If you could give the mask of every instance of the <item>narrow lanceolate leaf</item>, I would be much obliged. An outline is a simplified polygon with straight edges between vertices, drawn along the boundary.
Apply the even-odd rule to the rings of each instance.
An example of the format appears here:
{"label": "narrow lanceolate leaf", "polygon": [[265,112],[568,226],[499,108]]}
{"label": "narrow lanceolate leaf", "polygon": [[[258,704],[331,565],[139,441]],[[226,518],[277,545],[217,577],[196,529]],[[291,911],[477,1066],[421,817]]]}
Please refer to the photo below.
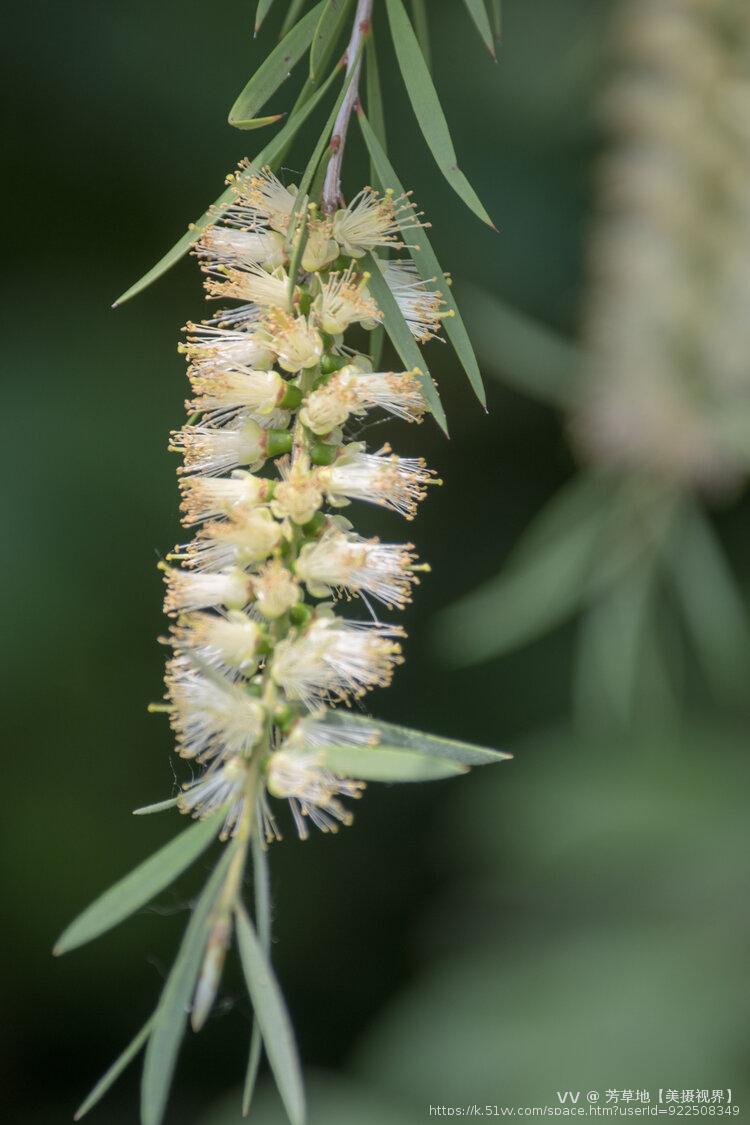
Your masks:
{"label": "narrow lanceolate leaf", "polygon": [[178,797],[172,798],[133,810],[133,815],[148,815],[169,809],[176,806]]}
{"label": "narrow lanceolate leaf", "polygon": [[668,558],[671,574],[687,628],[692,639],[696,653],[713,688],[721,698],[738,701],[746,691],[748,663],[750,655],[750,631],[747,608],[736,580],[730,569],[714,530],[698,504],[691,501],[686,505],[669,544]]}
{"label": "narrow lanceolate leaf", "polygon": [[492,22],[494,38],[498,42],[502,37],[502,0],[490,0],[490,4],[492,15]]}
{"label": "narrow lanceolate leaf", "polygon": [[[414,244],[409,246],[409,252],[421,277],[427,282],[437,282],[446,305],[453,315],[446,318],[443,322],[444,329],[453,346],[474,391],[483,406],[487,403],[481,375],[475,353],[454,297],[425,231],[408,230],[405,234],[405,242]],[[359,117],[361,129],[375,170],[383,188],[390,189],[399,197],[405,191],[371,123],[360,110]]]}
{"label": "narrow lanceolate leaf", "polygon": [[239,128],[246,128],[245,123],[254,119],[260,110],[289,76],[291,71],[310,45],[324,0],[321,1],[315,8],[300,20],[271,52],[249,80],[235,101],[229,112],[229,124]]}
{"label": "narrow lanceolate leaf", "polygon": [[375,747],[324,747],[319,751],[321,764],[339,776],[379,782],[419,782],[439,779],[467,772],[469,768],[452,761],[390,746],[379,745]]}
{"label": "narrow lanceolate leaf", "polygon": [[491,27],[487,10],[484,0],[464,0],[465,4],[472,19],[486,47],[492,58],[496,60],[496,55],[493,32]]}
{"label": "narrow lanceolate leaf", "polygon": [[426,0],[411,0],[412,15],[414,24],[414,31],[427,67],[431,70],[432,64],[429,24],[427,12]]}
{"label": "narrow lanceolate leaf", "polygon": [[[382,149],[385,150],[387,146],[386,135],[386,125],[374,33],[367,38],[365,50],[366,104],[372,129]],[[372,154],[370,154],[371,180],[373,186],[382,190],[387,186],[382,181],[376,167]]]}
{"label": "narrow lanceolate leaf", "polygon": [[290,0],[288,5],[287,12],[280,30],[279,39],[281,40],[295,24],[306,3],[306,0]]}
{"label": "narrow lanceolate leaf", "polygon": [[78,1121],[97,1104],[138,1053],[148,1039],[154,1023],[155,1016],[151,1016],[134,1038],[96,1084],[74,1115],[74,1120]]}
{"label": "narrow lanceolate leaf", "polygon": [[275,0],[258,0],[254,28],[254,35],[257,35]]}
{"label": "narrow lanceolate leaf", "polygon": [[318,83],[325,67],[325,63],[341,32],[351,0],[325,0],[315,27],[310,50],[310,64],[309,75],[311,82]]}
{"label": "narrow lanceolate leaf", "polygon": [[344,729],[349,729],[353,726],[361,726],[364,731],[375,731],[380,739],[379,745],[391,749],[405,750],[443,760],[462,767],[470,767],[496,763],[512,756],[504,752],[430,734],[395,724],[349,713],[333,711],[326,714],[326,725],[341,724]]}
{"label": "narrow lanceolate leaf", "polygon": [[[113,307],[121,305],[141,292],[171,268],[199,239],[205,229],[218,221],[234,199],[234,189],[230,186],[222,194],[154,266],[115,301]],[[259,152],[244,175],[250,177],[265,165],[276,167],[299,130],[324,97],[337,72],[335,69],[319,90],[297,109],[274,138]]]}
{"label": "narrow lanceolate leaf", "polygon": [[288,1115],[292,1125],[305,1125],[305,1101],[301,1071],[291,1024],[279,987],[269,962],[245,908],[240,903],[236,909],[237,933],[241,960],[250,996],[261,1031],[268,1059]]}
{"label": "narrow lanceolate leaf", "polygon": [[106,892],[90,906],[64,931],[54,949],[55,955],[59,955],[86,943],[113,927],[147,903],[178,877],[208,846],[217,834],[222,822],[221,816],[214,817],[193,824]]}
{"label": "narrow lanceolate leaf", "polygon": [[383,314],[383,324],[406,369],[418,369],[420,373],[419,378],[423,394],[437,422],[446,434],[448,433],[445,415],[436,386],[433,381],[424,359],[400,310],[383,276],[377,259],[369,253],[362,258],[363,267],[370,272],[368,287],[373,297]]}
{"label": "narrow lanceolate leaf", "polygon": [[[448,661],[454,666],[466,666],[500,655],[561,623],[579,607],[589,591],[608,521],[609,507],[594,497],[592,504],[584,507],[579,518],[570,523],[559,521],[552,535],[541,537],[531,530],[534,546],[526,548],[523,539],[507,566],[495,577],[442,612],[438,617],[437,636]],[[539,518],[546,521],[547,512]]]}
{"label": "narrow lanceolate leaf", "polygon": [[[271,939],[271,908],[270,885],[267,855],[261,836],[261,829],[253,835],[252,849],[255,910],[255,924],[259,940],[265,953],[269,956]],[[262,1038],[257,1018],[254,1017],[251,1037],[250,1050],[243,1091],[242,1110],[243,1116],[248,1116],[256,1083],[262,1048]]]}
{"label": "narrow lanceolate leaf", "polygon": [[210,917],[219,894],[236,846],[229,843],[196,904],[175,961],[165,984],[154,1018],[154,1023],[145,1057],[141,1091],[141,1113],[142,1125],[159,1125],[162,1119],[172,1078],[208,936]]}
{"label": "narrow lanceolate leaf", "polygon": [[492,221],[465,175],[458,167],[457,158],[446,120],[427,66],[402,0],[385,0],[395,50],[406,89],[423,135],[442,173],[466,205],[484,222],[495,229]]}

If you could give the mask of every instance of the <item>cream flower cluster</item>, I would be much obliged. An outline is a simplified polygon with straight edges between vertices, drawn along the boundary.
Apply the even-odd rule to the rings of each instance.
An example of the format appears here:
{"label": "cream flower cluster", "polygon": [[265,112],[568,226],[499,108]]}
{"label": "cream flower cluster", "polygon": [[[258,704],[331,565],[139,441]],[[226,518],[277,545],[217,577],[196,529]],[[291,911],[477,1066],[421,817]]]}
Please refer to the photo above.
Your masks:
{"label": "cream flower cluster", "polygon": [[[421,459],[399,457],[386,445],[373,451],[346,437],[348,423],[378,410],[410,422],[421,422],[426,410],[418,371],[372,371],[369,359],[344,342],[350,328],[375,328],[383,319],[359,260],[367,251],[402,249],[401,232],[421,224],[410,200],[364,188],[346,207],[327,217],[302,201],[267,168],[254,175],[243,166],[232,179],[233,201],[218,223],[205,231],[196,249],[209,299],[239,301],[199,325],[188,323],[182,351],[188,360],[188,422],[171,436],[170,448],[183,456],[179,477],[182,521],[194,536],[174,549],[163,566],[166,582],[165,612],[172,618],[165,698],[180,755],[196,762],[199,771],[177,800],[182,811],[199,818],[224,811],[224,836],[234,834],[257,813],[269,840],[280,835],[267,796],[288,799],[299,835],[306,836],[308,822],[328,831],[351,819],[340,798],[359,796],[363,783],[336,775],[323,761],[325,746],[358,747],[378,741],[374,730],[331,711],[388,682],[401,658],[402,628],[378,621],[373,604],[402,610],[422,569],[411,545],[361,537],[339,510],[358,499],[412,518],[434,476]],[[439,332],[442,301],[403,259],[379,266],[414,336],[425,341]],[[338,601],[360,597],[370,619],[338,615]]]}

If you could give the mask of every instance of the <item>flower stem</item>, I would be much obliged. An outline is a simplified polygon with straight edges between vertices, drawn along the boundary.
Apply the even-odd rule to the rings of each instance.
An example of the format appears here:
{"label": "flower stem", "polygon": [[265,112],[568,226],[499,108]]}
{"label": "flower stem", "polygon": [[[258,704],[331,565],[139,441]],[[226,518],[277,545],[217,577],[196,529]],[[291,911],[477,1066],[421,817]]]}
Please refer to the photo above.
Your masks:
{"label": "flower stem", "polygon": [[323,189],[323,210],[327,213],[334,211],[340,205],[341,199],[340,177],[346,138],[352,112],[358,100],[358,91],[362,57],[360,50],[360,46],[369,33],[373,0],[358,0],[352,31],[347,50],[347,75],[352,68],[356,68],[336,119],[330,143],[332,155],[327,168]]}

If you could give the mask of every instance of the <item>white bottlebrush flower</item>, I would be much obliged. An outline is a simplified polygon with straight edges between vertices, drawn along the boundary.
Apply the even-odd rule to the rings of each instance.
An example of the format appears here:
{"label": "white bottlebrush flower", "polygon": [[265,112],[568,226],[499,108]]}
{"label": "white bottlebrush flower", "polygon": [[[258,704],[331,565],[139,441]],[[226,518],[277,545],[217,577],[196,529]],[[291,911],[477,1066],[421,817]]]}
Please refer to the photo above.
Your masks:
{"label": "white bottlebrush flower", "polygon": [[268,502],[273,492],[274,482],[269,479],[258,477],[243,470],[235,470],[230,477],[219,478],[215,477],[191,476],[183,477],[178,481],[181,495],[182,524],[189,526],[212,519],[229,516],[240,511],[245,511]]}
{"label": "white bottlebrush flower", "polygon": [[408,519],[413,519],[419,502],[426,496],[426,486],[441,483],[426,466],[422,458],[402,458],[392,453],[389,445],[385,445],[375,454],[365,452],[363,443],[351,443],[333,464],[318,470],[318,478],[331,504],[340,506],[351,500],[362,500],[396,511]]}
{"label": "white bottlebrush flower", "polygon": [[199,473],[207,475],[216,475],[246,466],[254,470],[260,468],[266,460],[267,444],[267,435],[255,419],[242,417],[220,430],[207,425],[187,426],[172,433],[170,450],[183,453],[184,466],[178,471],[184,473]]}
{"label": "white bottlebrush flower", "polygon": [[326,616],[317,617],[301,634],[283,640],[276,646],[271,665],[271,676],[290,699],[303,701],[310,709],[323,702],[358,697],[376,686],[387,686],[391,679],[394,666],[401,662],[401,646],[393,639],[404,635],[402,628],[375,623],[359,623]]}
{"label": "white bottlebrush flower", "polygon": [[331,273],[321,286],[320,291],[313,303],[313,314],[317,323],[323,331],[333,336],[343,333],[351,324],[365,321],[377,324],[383,317],[377,305],[367,292],[366,285],[369,275],[355,273],[354,266],[349,266],[345,271]]}
{"label": "white bottlebrush flower", "polygon": [[199,325],[189,322],[186,326],[187,342],[179,345],[178,350],[186,356],[195,370],[219,371],[236,366],[242,366],[257,370],[266,370],[273,365],[273,352],[250,330],[223,328],[210,323]]}
{"label": "white bottlebrush flower", "polygon": [[304,424],[316,434],[323,435],[342,425],[350,415],[360,415],[371,409],[380,408],[407,421],[420,421],[427,409],[416,369],[409,372],[364,372],[354,365],[348,365],[331,376],[329,380],[307,397],[300,415]]}
{"label": "white bottlebrush flower", "polygon": [[234,298],[261,308],[287,306],[289,278],[284,268],[279,267],[270,272],[257,265],[247,265],[242,267],[221,266],[211,270],[211,274],[204,283],[208,296],[221,299]]}
{"label": "white bottlebrush flower", "polygon": [[214,607],[224,607],[231,610],[239,610],[248,604],[252,597],[252,587],[248,576],[241,569],[234,569],[225,573],[197,573],[163,565],[167,589],[165,597],[165,612],[171,616],[185,612]]}
{"label": "white bottlebrush flower", "polygon": [[194,397],[185,404],[187,412],[201,412],[224,416],[244,411],[254,414],[269,415],[280,403],[287,391],[287,383],[278,373],[272,370],[257,370],[239,366],[229,369],[209,371],[190,368],[188,373]]}
{"label": "white bottlebrush flower", "polygon": [[283,236],[273,231],[261,230],[257,231],[239,230],[228,226],[216,225],[206,229],[196,247],[196,256],[210,263],[245,266],[258,265],[275,268],[284,264],[286,260]]}
{"label": "white bottlebrush flower", "polygon": [[340,824],[349,825],[352,821],[352,815],[341,803],[338,797],[358,798],[365,786],[363,782],[338,777],[320,765],[317,753],[282,748],[271,755],[267,769],[266,785],[269,793],[275,797],[288,799],[300,839],[305,839],[309,836],[306,818],[323,832],[335,832]]}
{"label": "white bottlebrush flower", "polygon": [[382,196],[371,187],[365,187],[351,201],[347,207],[336,212],[333,221],[333,236],[347,255],[358,258],[368,251],[381,247],[403,248],[404,244],[400,236],[404,230],[423,226],[407,194],[396,198],[391,190]]}
{"label": "white bottlebrush flower", "polygon": [[316,366],[323,353],[323,344],[320,334],[305,316],[294,317],[279,308],[269,309],[262,322],[261,337],[269,348],[276,356],[280,367],[285,371],[293,373]]}
{"label": "white bottlebrush flower", "polygon": [[171,628],[169,642],[178,652],[194,652],[201,662],[223,672],[231,674],[252,675],[257,667],[258,660],[257,655],[262,636],[261,626],[241,612],[231,610],[225,614],[199,612],[185,615]]}
{"label": "white bottlebrush flower", "polygon": [[310,273],[319,271],[336,259],[339,253],[338,243],[332,238],[332,223],[329,218],[323,219],[307,219],[307,240],[303,250],[301,264],[303,271]]}
{"label": "white bottlebrush flower", "polygon": [[442,319],[453,314],[450,310],[446,310],[441,293],[430,289],[419,274],[415,265],[411,260],[391,260],[378,263],[388,286],[413,336],[422,343],[438,337]]}
{"label": "white bottlebrush flower", "polygon": [[229,221],[241,226],[260,227],[269,227],[278,232],[285,235],[288,228],[297,192],[285,187],[268,166],[249,176],[242,166],[235,179],[235,201],[228,214]]}
{"label": "white bottlebrush flower", "polygon": [[176,548],[170,559],[182,561],[189,568],[207,572],[224,571],[232,567],[247,567],[265,560],[281,544],[282,528],[267,508],[257,507],[228,519],[206,523],[188,544]]}
{"label": "white bottlebrush flower", "polygon": [[332,593],[359,594],[373,597],[388,607],[403,609],[411,599],[411,588],[418,580],[415,570],[416,557],[411,544],[383,544],[376,538],[368,540],[355,533],[333,527],[326,530],[319,540],[304,545],[295,566],[295,572],[305,583],[310,593],[316,597],[329,597]]}
{"label": "white bottlebrush flower", "polygon": [[223,760],[250,752],[263,732],[265,709],[259,700],[250,695],[245,686],[205,672],[197,668],[184,656],[175,656],[169,663],[165,679],[171,726],[176,735],[180,756],[205,761],[215,759]]}
{"label": "white bottlebrush flower", "polygon": [[292,463],[287,457],[277,462],[281,480],[276,484],[271,509],[280,520],[288,519],[299,525],[304,525],[313,518],[323,502],[323,495],[316,473],[311,472],[309,458],[305,454]]}
{"label": "white bottlebrush flower", "polygon": [[234,834],[244,811],[250,766],[248,759],[237,756],[213,763],[200,777],[182,786],[183,791],[178,798],[177,805],[181,812],[198,819],[205,819],[222,809],[226,809],[225,820],[219,837],[224,841]]}
{"label": "white bottlebrush flower", "polygon": [[253,579],[253,588],[255,596],[255,607],[265,618],[274,619],[281,617],[301,600],[301,590],[290,570],[279,560],[271,560]]}

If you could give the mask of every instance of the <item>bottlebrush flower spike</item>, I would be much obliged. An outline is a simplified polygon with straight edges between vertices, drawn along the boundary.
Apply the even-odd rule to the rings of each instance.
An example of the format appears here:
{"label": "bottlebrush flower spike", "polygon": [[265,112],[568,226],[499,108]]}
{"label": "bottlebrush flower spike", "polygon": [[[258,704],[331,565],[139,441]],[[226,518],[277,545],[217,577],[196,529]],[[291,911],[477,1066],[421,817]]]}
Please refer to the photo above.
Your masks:
{"label": "bottlebrush flower spike", "polygon": [[[141,813],[172,807],[195,822],[68,926],[54,950],[61,953],[95,937],[158,894],[219,836],[225,850],[195,903],[179,955],[155,1012],[82,1106],[76,1118],[90,1109],[145,1042],[141,1125],[161,1125],[179,1043],[188,1017],[194,1032],[203,1028],[217,995],[225,958],[235,932],[256,1017],[243,1110],[247,1114],[262,1040],[292,1125],[305,1125],[304,1095],[289,1022],[268,959],[270,906],[263,864],[266,844],[281,839],[286,804],[299,837],[351,824],[350,800],[360,797],[367,780],[413,780],[450,775],[507,756],[364,718],[346,708],[374,688],[387,686],[402,656],[403,628],[376,619],[374,602],[391,610],[405,608],[422,571],[412,545],[361,537],[337,509],[361,500],[412,519],[436,476],[420,457],[399,457],[386,445],[371,451],[358,439],[363,416],[376,412],[419,423],[430,406],[443,427],[441,404],[412,337],[424,342],[436,336],[447,313],[442,298],[406,259],[379,260],[375,251],[408,249],[431,261],[432,249],[406,243],[426,225],[407,193],[363,187],[347,204],[340,185],[346,133],[357,100],[362,51],[371,28],[372,0],[357,0],[337,109],[300,180],[300,192],[275,174],[296,132],[339,71],[300,95],[296,108],[256,165],[245,160],[229,178],[227,190],[154,270],[122,297],[129,298],[192,246],[208,297],[225,304],[199,324],[189,322],[178,350],[186,356],[190,391],[184,401],[189,420],[171,434],[169,448],[183,457],[178,472],[181,522],[193,535],[159,563],[166,585],[164,608],[169,620],[165,699],[148,709],[168,714],[179,752],[192,771],[173,799],[137,811]],[[378,371],[354,346],[364,333],[383,326],[410,370]],[[462,323],[453,342],[471,379],[482,384]],[[242,900],[248,864],[258,865],[255,883],[257,934]],[[291,67],[299,56],[281,47],[263,64],[261,86],[270,91],[274,58]],[[269,123],[253,118],[259,80],[256,74],[238,100],[249,110],[242,125]],[[308,11],[289,32],[297,43],[314,13]],[[345,619],[336,612],[341,599],[361,601]],[[381,161],[373,160],[376,175],[387,181]]]}

